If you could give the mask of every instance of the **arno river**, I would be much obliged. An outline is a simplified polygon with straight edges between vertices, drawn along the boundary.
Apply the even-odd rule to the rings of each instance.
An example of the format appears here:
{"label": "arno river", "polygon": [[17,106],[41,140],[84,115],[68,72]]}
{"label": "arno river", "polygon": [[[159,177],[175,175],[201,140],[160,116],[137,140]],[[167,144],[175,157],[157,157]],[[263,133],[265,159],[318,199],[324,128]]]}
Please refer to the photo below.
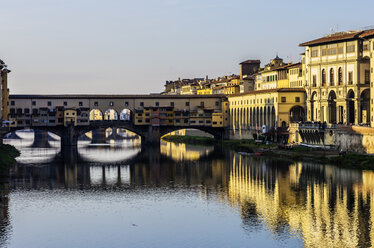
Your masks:
{"label": "arno river", "polygon": [[29,134],[23,134],[23,140],[6,140],[21,150],[22,154],[18,159],[18,164],[12,168],[9,182],[2,185],[2,198],[0,213],[0,247],[196,247],[368,247],[374,244],[374,172],[354,170],[309,163],[279,161],[242,155],[220,148],[168,143],[163,142],[160,147],[141,149],[138,140],[122,140],[112,141],[110,146],[88,146],[89,141],[80,142],[78,156],[68,156],[61,153],[56,141],[50,141],[50,148],[32,148]]}

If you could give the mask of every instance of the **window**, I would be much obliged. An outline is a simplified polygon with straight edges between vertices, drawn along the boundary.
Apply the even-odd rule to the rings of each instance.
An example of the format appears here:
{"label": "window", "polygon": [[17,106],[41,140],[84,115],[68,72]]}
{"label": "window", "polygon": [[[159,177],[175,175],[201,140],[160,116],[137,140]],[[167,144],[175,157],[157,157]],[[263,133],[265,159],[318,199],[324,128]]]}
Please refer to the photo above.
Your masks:
{"label": "window", "polygon": [[334,84],[334,70],[332,67],[330,70],[330,86],[333,86]]}
{"label": "window", "polygon": [[349,72],[348,73],[348,84],[353,84],[353,72],[351,71]]}
{"label": "window", "polygon": [[204,102],[200,102],[200,106],[203,107],[204,107]]}
{"label": "window", "polygon": [[324,68],[322,71],[322,86],[326,86],[326,72]]}
{"label": "window", "polygon": [[47,104],[49,106],[53,105],[52,104],[51,101],[48,101]]}
{"label": "window", "polygon": [[155,102],[155,106],[159,107],[157,106],[159,106],[159,102]]}
{"label": "window", "polygon": [[11,101],[11,106],[14,106],[15,105],[15,101]]}
{"label": "window", "polygon": [[67,101],[64,101],[63,104],[65,106],[67,106]]}
{"label": "window", "polygon": [[322,48],[322,56],[326,56],[327,52],[327,48],[328,47],[324,46]]}
{"label": "window", "polygon": [[79,106],[83,106],[83,102],[79,102]]}
{"label": "window", "polygon": [[286,97],[281,97],[281,102],[284,103],[286,102]]}
{"label": "window", "polygon": [[331,45],[328,45],[328,49],[327,51],[328,55],[335,55],[337,52],[337,45],[335,44]]}
{"label": "window", "polygon": [[369,51],[370,49],[370,43],[366,42],[363,44],[363,51]]}
{"label": "window", "polygon": [[348,42],[347,45],[347,53],[350,53],[355,52],[355,42]]}
{"label": "window", "polygon": [[94,102],[94,106],[98,106],[98,102]]}
{"label": "window", "polygon": [[300,97],[295,97],[295,102],[300,102]]}
{"label": "window", "polygon": [[110,101],[109,104],[110,106],[114,106],[114,102],[112,101]]}
{"label": "window", "polygon": [[370,82],[370,70],[365,70],[365,84],[369,84]]}
{"label": "window", "polygon": [[341,44],[338,44],[338,54],[343,54],[343,51],[344,47],[343,43],[339,43]]}
{"label": "window", "polygon": [[219,106],[219,101],[216,101],[215,104],[215,106]]}
{"label": "window", "polygon": [[130,105],[129,104],[126,100],[125,105],[126,106]]}
{"label": "window", "polygon": [[144,107],[144,102],[140,102],[140,106],[143,107]]}
{"label": "window", "polygon": [[317,86],[317,82],[316,75],[313,75],[313,80],[312,78],[313,84],[312,86],[315,87]]}
{"label": "window", "polygon": [[25,107],[24,112],[25,114],[29,114],[30,113],[30,109],[26,108]]}
{"label": "window", "polygon": [[36,101],[32,101],[32,105],[35,106],[36,105]]}
{"label": "window", "polygon": [[184,119],[184,123],[188,123],[188,119]]}
{"label": "window", "polygon": [[342,69],[343,68],[339,67],[338,72],[338,84],[341,85],[343,84],[343,78]]}
{"label": "window", "polygon": [[318,48],[312,48],[311,55],[311,57],[318,57]]}
{"label": "window", "polygon": [[173,107],[174,107],[174,102],[170,102],[170,106]]}

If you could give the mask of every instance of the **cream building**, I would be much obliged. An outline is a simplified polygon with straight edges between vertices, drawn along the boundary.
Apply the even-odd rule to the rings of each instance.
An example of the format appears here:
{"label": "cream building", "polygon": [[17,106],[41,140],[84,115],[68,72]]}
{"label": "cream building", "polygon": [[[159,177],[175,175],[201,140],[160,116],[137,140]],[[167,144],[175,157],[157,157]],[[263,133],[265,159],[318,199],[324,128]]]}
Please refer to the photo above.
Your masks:
{"label": "cream building", "polygon": [[230,121],[231,119],[230,127],[233,129],[260,129],[264,124],[270,128],[279,127],[288,127],[290,122],[298,122],[304,120],[305,110],[305,93],[304,89],[278,88],[280,89],[274,89],[254,91],[242,94],[233,95],[228,97],[230,109]]}
{"label": "cream building", "polygon": [[303,67],[305,67],[305,87],[307,94],[307,119],[310,121],[318,121],[330,123],[374,125],[373,114],[373,87],[374,75],[373,71],[374,59],[374,30],[359,31],[340,32],[299,44],[305,48],[305,53],[303,56]]}

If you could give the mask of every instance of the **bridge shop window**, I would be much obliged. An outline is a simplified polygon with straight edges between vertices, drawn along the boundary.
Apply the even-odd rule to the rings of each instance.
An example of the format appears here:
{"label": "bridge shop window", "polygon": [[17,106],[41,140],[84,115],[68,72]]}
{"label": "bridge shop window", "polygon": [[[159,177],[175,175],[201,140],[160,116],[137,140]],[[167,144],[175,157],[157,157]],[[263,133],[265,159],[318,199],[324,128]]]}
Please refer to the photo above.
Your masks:
{"label": "bridge shop window", "polygon": [[219,106],[219,101],[216,101],[215,104],[217,106]]}
{"label": "bridge shop window", "polygon": [[190,106],[190,103],[189,102],[185,102],[185,106]]}
{"label": "bridge shop window", "polygon": [[11,101],[11,106],[14,106],[15,105],[15,101]]}
{"label": "bridge shop window", "polygon": [[159,102],[155,102],[155,106],[159,107],[157,106],[159,106]]}
{"label": "bridge shop window", "polygon": [[63,104],[65,106],[67,106],[67,101],[64,101]]}
{"label": "bridge shop window", "polygon": [[24,111],[25,114],[29,114],[30,113],[30,109],[29,108],[25,108]]}
{"label": "bridge shop window", "polygon": [[13,108],[10,109],[10,114],[15,114],[16,110]]}
{"label": "bridge shop window", "polygon": [[36,101],[32,101],[32,106],[35,106],[36,105]]}
{"label": "bridge shop window", "polygon": [[110,101],[109,104],[110,106],[114,106],[114,102]]}
{"label": "bridge shop window", "polygon": [[173,107],[174,107],[174,102],[170,102],[170,106]]}
{"label": "bridge shop window", "polygon": [[79,106],[83,106],[83,102],[79,102]]}
{"label": "bridge shop window", "polygon": [[143,107],[144,107],[144,102],[140,102],[140,106]]}
{"label": "bridge shop window", "polygon": [[128,106],[129,104],[129,102],[127,100],[125,103],[125,106]]}
{"label": "bridge shop window", "polygon": [[51,101],[48,101],[47,104],[49,106],[53,105],[52,104]]}

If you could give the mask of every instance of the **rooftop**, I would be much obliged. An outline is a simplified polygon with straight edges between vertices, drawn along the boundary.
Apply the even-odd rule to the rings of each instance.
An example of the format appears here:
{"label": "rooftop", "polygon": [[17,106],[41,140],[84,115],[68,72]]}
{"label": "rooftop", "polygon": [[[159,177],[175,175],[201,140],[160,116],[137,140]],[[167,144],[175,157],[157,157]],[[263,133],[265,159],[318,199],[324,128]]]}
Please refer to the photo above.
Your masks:
{"label": "rooftop", "polygon": [[306,42],[300,44],[299,46],[311,46],[321,44],[336,42],[350,40],[361,38],[365,38],[370,36],[374,36],[374,29],[368,29],[370,30],[359,31],[355,31],[341,32],[330,34],[320,38]]}

